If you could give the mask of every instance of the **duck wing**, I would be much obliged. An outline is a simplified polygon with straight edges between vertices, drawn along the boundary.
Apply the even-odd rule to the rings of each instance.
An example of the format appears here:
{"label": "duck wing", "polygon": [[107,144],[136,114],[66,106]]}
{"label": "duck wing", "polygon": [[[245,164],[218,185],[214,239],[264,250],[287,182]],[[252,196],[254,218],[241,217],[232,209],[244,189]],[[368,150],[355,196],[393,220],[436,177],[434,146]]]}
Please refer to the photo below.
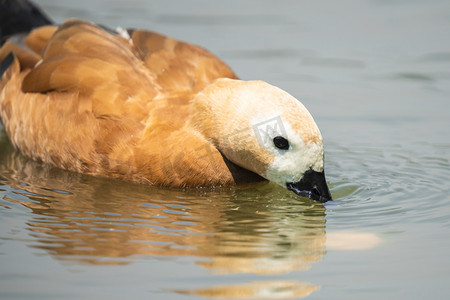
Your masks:
{"label": "duck wing", "polygon": [[[89,95],[92,100],[94,112],[98,115],[114,114],[120,112],[141,120],[146,117],[138,112],[149,111],[148,102],[158,96],[173,101],[177,99],[185,102],[189,100],[198,92],[218,78],[237,78],[231,69],[221,60],[207,50],[195,45],[177,40],[154,32],[143,30],[114,31],[80,20],[69,20],[56,30],[55,26],[46,26],[32,32],[26,40],[27,45],[37,53],[42,53],[42,62],[33,69],[24,79],[22,87],[23,92],[45,93],[50,91],[69,92],[78,92],[81,96]],[[134,105],[124,102],[132,98]]]}
{"label": "duck wing", "polygon": [[143,30],[128,30],[131,39],[142,60],[151,73],[155,75],[159,84],[167,92],[183,91],[187,90],[194,94],[201,90],[218,78],[237,78],[231,68],[221,60],[206,49],[186,42],[179,41],[174,39],[154,32]]}
{"label": "duck wing", "polygon": [[[76,94],[78,98],[88,101],[94,114],[98,116],[116,115],[141,121],[146,115],[147,102],[155,97],[160,93],[161,89],[154,76],[149,72],[130,45],[130,41],[118,35],[113,35],[93,24],[77,20],[72,20],[64,23],[50,38],[43,49],[41,61],[24,77],[21,90],[26,93],[45,93],[54,92]],[[29,38],[28,43],[32,43]]]}
{"label": "duck wing", "polygon": [[[208,143],[193,130],[183,127],[189,113],[189,101],[195,94],[218,77],[236,77],[229,67],[219,59],[204,49],[148,31],[136,30],[117,33],[93,24],[78,20],[69,20],[59,27],[38,28],[29,35],[26,42],[35,54],[28,64],[23,64],[17,46],[10,45],[14,56],[11,66],[3,75],[0,85],[0,116],[13,145],[26,155],[62,168],[78,172],[132,180],[159,185],[182,186],[220,185],[235,181],[217,149],[211,149],[213,159],[199,158],[197,149]],[[166,162],[173,162],[169,168],[160,165]],[[0,55],[4,54],[7,48],[1,48]],[[211,169],[211,163],[218,167]]]}

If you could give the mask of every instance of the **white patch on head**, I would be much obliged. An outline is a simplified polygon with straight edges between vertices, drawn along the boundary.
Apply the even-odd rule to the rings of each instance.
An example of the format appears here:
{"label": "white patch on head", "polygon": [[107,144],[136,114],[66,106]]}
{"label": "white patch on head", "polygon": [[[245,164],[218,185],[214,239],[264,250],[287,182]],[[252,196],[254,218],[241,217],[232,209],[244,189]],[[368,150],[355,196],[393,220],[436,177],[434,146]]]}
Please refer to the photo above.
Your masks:
{"label": "white patch on head", "polygon": [[[258,138],[258,134],[254,125],[255,132],[259,141],[261,146],[267,149],[273,155],[274,159],[266,172],[266,178],[284,187],[285,187],[287,182],[296,182],[300,181],[304,173],[311,168],[316,171],[320,172],[324,169],[323,158],[323,146],[322,142],[318,143],[305,143],[303,139],[292,129],[289,123],[283,120],[278,115],[278,121],[275,117],[266,120],[273,120],[267,123],[273,126],[266,126],[263,133],[259,133],[265,137]],[[289,141],[289,149],[285,150],[278,149],[273,142],[273,138],[280,135]],[[262,124],[260,120],[254,120],[253,124],[258,124]],[[273,123],[276,119],[278,123]]]}

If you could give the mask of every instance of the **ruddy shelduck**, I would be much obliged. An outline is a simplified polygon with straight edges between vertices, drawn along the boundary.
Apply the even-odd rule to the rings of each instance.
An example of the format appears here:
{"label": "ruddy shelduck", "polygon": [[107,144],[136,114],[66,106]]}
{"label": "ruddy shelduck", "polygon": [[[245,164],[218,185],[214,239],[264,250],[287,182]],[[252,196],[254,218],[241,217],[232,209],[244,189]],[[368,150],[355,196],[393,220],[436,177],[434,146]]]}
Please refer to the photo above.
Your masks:
{"label": "ruddy shelduck", "polygon": [[126,180],[153,185],[171,187],[203,187],[226,186],[249,181],[270,180],[300,195],[323,202],[332,198],[325,180],[323,143],[321,134],[309,112],[297,99],[280,89],[262,81],[241,81],[225,63],[203,48],[149,31],[119,29],[115,31],[80,20],[69,20],[60,26],[44,26],[31,31],[25,39],[26,46],[8,41],[1,47],[0,118],[14,147],[31,158],[71,171]]}

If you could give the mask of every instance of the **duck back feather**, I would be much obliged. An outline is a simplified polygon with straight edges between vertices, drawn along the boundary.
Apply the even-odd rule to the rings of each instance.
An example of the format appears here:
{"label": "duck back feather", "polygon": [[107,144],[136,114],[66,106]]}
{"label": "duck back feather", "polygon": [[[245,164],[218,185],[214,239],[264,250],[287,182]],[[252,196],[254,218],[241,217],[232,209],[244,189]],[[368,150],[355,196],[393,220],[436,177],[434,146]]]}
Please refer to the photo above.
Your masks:
{"label": "duck back feather", "polygon": [[228,161],[208,140],[186,124],[190,111],[190,101],[197,93],[219,78],[237,78],[231,69],[224,63],[205,49],[149,31],[137,30],[114,32],[93,24],[78,20],[70,20],[59,26],[45,26],[32,31],[25,40],[28,49],[7,41],[0,51],[0,60],[10,56],[11,64],[1,78],[0,87],[0,117],[14,146],[27,156],[72,171],[123,179],[163,186],[183,187],[188,186],[212,186],[232,184],[242,180],[262,180],[259,176]]}

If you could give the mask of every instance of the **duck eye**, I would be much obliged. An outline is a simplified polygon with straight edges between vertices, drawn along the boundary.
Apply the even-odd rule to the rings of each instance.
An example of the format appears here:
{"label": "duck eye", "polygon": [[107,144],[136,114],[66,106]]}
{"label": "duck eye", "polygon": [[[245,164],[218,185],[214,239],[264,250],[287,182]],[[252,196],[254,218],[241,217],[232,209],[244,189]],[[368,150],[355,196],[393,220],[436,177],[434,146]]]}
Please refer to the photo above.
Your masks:
{"label": "duck eye", "polygon": [[288,150],[289,148],[289,144],[288,140],[283,137],[279,136],[277,136],[273,138],[273,142],[276,147],[282,150]]}

